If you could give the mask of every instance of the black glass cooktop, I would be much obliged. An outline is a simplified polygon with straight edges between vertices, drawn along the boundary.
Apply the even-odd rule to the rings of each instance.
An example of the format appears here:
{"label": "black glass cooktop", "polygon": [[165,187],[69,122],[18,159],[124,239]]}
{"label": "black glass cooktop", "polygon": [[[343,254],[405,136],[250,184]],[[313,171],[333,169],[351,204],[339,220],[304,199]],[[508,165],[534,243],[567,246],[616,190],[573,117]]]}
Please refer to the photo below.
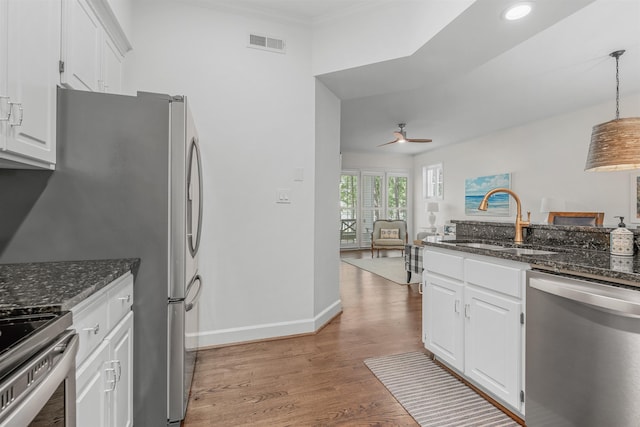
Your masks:
{"label": "black glass cooktop", "polygon": [[27,358],[54,339],[71,325],[71,312],[60,312],[58,313],[47,313],[33,314],[4,318],[0,318],[0,378],[15,368],[19,363]]}

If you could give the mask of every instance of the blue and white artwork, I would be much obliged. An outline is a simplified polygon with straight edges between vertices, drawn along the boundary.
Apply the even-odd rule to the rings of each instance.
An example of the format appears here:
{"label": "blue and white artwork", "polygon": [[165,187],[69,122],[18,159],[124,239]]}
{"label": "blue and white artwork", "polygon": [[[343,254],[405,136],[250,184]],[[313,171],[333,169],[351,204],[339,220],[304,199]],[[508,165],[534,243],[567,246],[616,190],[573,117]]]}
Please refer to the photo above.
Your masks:
{"label": "blue and white artwork", "polygon": [[510,195],[506,193],[496,193],[489,198],[489,205],[487,211],[479,211],[478,207],[484,196],[489,191],[496,188],[505,188],[510,189],[510,173],[499,174],[465,179],[465,215],[472,215],[501,216],[509,216],[510,212]]}

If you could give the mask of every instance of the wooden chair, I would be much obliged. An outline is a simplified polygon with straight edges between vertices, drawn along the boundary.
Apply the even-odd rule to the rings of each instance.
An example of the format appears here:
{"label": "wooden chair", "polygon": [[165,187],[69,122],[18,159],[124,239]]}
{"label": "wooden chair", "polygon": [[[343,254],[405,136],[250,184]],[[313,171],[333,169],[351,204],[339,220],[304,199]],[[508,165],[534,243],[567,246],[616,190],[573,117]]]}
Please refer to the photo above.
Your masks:
{"label": "wooden chair", "polygon": [[549,212],[547,223],[557,225],[568,225],[591,226],[603,226],[604,212]]}
{"label": "wooden chair", "polygon": [[405,220],[376,220],[373,225],[373,230],[371,234],[371,245],[372,259],[377,248],[379,258],[380,249],[386,249],[384,250],[394,249],[401,250],[403,255],[404,253],[405,246],[408,242],[407,227]]}

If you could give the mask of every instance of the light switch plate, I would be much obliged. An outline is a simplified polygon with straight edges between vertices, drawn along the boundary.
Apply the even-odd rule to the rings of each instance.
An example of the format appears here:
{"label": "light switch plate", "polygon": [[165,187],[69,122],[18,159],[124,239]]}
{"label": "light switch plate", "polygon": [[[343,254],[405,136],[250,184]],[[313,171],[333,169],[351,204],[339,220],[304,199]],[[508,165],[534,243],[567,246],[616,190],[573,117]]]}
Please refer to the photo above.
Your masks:
{"label": "light switch plate", "polygon": [[290,194],[290,189],[277,189],[276,194],[276,203],[285,204],[289,204],[291,203]]}

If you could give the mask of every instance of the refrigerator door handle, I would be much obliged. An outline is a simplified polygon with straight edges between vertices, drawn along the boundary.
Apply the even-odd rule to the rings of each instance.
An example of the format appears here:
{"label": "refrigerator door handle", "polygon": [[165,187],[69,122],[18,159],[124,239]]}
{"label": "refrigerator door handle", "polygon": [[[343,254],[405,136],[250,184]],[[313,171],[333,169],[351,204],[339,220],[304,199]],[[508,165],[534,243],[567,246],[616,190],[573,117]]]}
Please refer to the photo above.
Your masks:
{"label": "refrigerator door handle", "polygon": [[[201,161],[201,157],[196,138],[192,138],[191,145],[189,150],[187,180],[187,226],[188,246],[192,257],[195,257],[198,251],[200,242],[202,223],[202,206],[203,190],[202,186],[203,182]],[[197,224],[195,224],[196,229],[194,232],[193,215],[193,193],[191,180],[193,172],[194,160],[195,158],[198,178],[198,209]]]}
{"label": "refrigerator door handle", "polygon": [[[196,275],[189,284],[187,288],[185,300],[185,311],[187,312],[191,310],[197,302],[200,296],[202,288],[202,280],[200,275]],[[191,290],[197,282],[197,288],[193,297],[190,302],[188,300]]]}

